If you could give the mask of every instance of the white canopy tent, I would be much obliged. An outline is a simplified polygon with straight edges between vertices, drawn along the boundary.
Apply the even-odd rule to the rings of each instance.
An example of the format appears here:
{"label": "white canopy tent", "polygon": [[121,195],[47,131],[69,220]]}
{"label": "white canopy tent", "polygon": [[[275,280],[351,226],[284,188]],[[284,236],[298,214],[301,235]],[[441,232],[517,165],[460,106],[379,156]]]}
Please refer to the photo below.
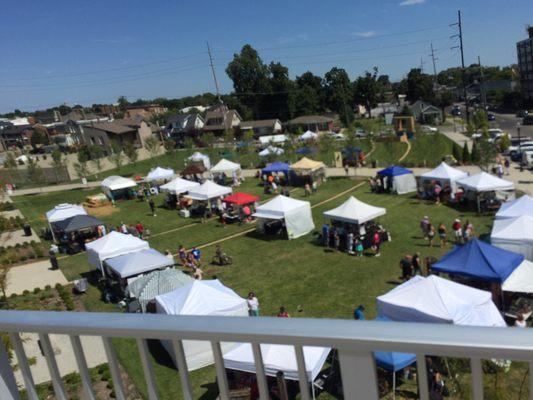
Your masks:
{"label": "white canopy tent", "polygon": [[468,173],[450,166],[446,162],[442,162],[434,169],[421,175],[420,180],[421,182],[434,181],[439,181],[443,185],[449,185],[451,189],[452,194],[456,192],[457,188],[456,181],[464,178],[468,177]]}
{"label": "white canopy tent", "polygon": [[[248,315],[248,309],[246,301],[231,289],[223,285],[219,280],[205,281],[196,280],[191,283],[174,291],[155,297],[157,313],[169,315],[190,315],[235,317]],[[188,369],[192,371],[214,363],[211,342],[185,340],[183,343]],[[221,347],[224,354],[235,347],[235,343],[222,342]],[[174,357],[172,343],[164,341],[162,343],[173,359]]]}
{"label": "white canopy tent", "polygon": [[312,216],[310,202],[290,198],[279,194],[277,197],[266,203],[257,207],[256,211],[253,216],[260,219],[261,227],[268,220],[284,220],[289,239],[294,239],[302,236],[310,232],[315,228]]}
{"label": "white canopy tent", "polygon": [[200,183],[188,180],[178,177],[171,181],[161,186],[160,189],[162,191],[166,191],[175,194],[179,194],[187,192],[192,189],[196,187],[200,186]]}
{"label": "white canopy tent", "polygon": [[116,257],[110,258],[104,261],[105,265],[116,275],[121,278],[127,278],[174,265],[174,261],[166,257],[166,256],[154,249],[148,249],[134,252],[130,252]]}
{"label": "white canopy tent", "polygon": [[277,147],[272,146],[268,146],[268,147],[262,150],[257,154],[262,157],[263,157],[271,155],[280,155],[284,154],[284,149]]}
{"label": "white canopy tent", "polygon": [[510,191],[515,189],[514,183],[510,181],[504,180],[492,175],[485,172],[480,172],[480,173],[464,178],[457,180],[457,186],[461,186],[466,190],[470,190],[475,192],[496,191]]}
{"label": "white canopy tent", "polygon": [[198,200],[205,201],[212,199],[221,197],[228,194],[232,193],[232,188],[224,186],[219,185],[210,180],[207,180],[202,184],[196,187],[191,188],[187,196],[194,200]]}
{"label": "white canopy tent", "polygon": [[145,181],[150,182],[166,180],[171,180],[174,176],[174,170],[169,168],[156,167],[149,172],[145,179]]}
{"label": "white canopy tent", "polygon": [[507,326],[499,311],[493,302],[491,293],[473,288],[432,275],[426,278],[417,276],[377,298],[378,315],[389,318],[394,321],[438,323],[444,323],[460,325],[502,327]]}
{"label": "white canopy tent", "polygon": [[307,140],[313,140],[317,138],[318,136],[318,134],[312,131],[308,130],[306,132],[299,136],[299,139],[304,141]]}
{"label": "white canopy tent", "polygon": [[126,178],[119,176],[109,176],[102,181],[101,184],[102,191],[109,197],[112,197],[112,192],[115,191],[130,188],[137,186],[137,184],[133,179]]}
{"label": "white canopy tent", "polygon": [[210,160],[209,156],[203,154],[199,152],[195,152],[189,157],[187,159],[194,162],[202,162],[205,168],[209,169],[211,166]]}
{"label": "white canopy tent", "polygon": [[533,198],[528,195],[524,195],[519,198],[502,204],[495,216],[496,219],[516,218],[525,215],[533,217]]}
{"label": "white canopy tent", "polygon": [[49,223],[59,222],[71,217],[79,215],[87,215],[86,210],[82,206],[71,204],[66,203],[62,203],[54,207],[53,209],[46,212],[46,216]]}
{"label": "white canopy tent", "polygon": [[502,290],[511,292],[520,293],[533,293],[533,262],[526,260],[524,260],[509,276],[502,285]]}
{"label": "white canopy tent", "polygon": [[324,217],[334,220],[356,224],[361,224],[386,214],[386,209],[370,205],[359,200],[352,196],[338,207],[328,211],[324,212]]}
{"label": "white canopy tent", "polygon": [[491,244],[500,248],[524,255],[527,260],[533,261],[533,217],[527,215],[523,215],[516,218],[499,219],[495,220],[493,226],[491,234]]}
{"label": "white canopy tent", "polygon": [[279,134],[275,135],[259,136],[259,142],[263,145],[271,143],[283,143],[287,141],[288,137],[287,135],[281,134]]}
{"label": "white canopy tent", "polygon": [[225,173],[226,175],[233,176],[233,174],[241,175],[241,165],[237,163],[225,159],[221,159],[217,164],[210,169],[211,173]]}
{"label": "white canopy tent", "polygon": [[86,249],[89,263],[98,268],[102,269],[102,262],[107,259],[130,253],[148,249],[150,248],[149,243],[134,236],[113,231],[97,240],[86,244]]}

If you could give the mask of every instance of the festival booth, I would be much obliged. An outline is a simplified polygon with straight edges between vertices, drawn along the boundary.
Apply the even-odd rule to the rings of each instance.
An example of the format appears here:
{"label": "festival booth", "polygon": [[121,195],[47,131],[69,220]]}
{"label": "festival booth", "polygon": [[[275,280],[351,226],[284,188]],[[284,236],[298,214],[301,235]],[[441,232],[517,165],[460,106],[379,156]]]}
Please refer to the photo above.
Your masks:
{"label": "festival booth", "polygon": [[312,131],[308,130],[307,131],[300,135],[299,138],[302,141],[308,141],[317,139],[318,135],[318,134]]}
{"label": "festival booth", "polygon": [[261,174],[262,178],[266,185],[277,176],[280,183],[286,185],[290,184],[291,180],[291,172],[289,164],[277,161],[272,163],[267,164],[266,167],[261,170]]}
{"label": "festival booth", "polygon": [[268,202],[257,207],[256,211],[252,216],[259,219],[259,227],[265,234],[273,235],[286,232],[289,239],[294,239],[302,236],[312,231],[315,227],[312,217],[311,207],[309,202],[290,198],[282,195],[278,195],[273,199]]}
{"label": "festival booth", "polygon": [[223,216],[225,221],[232,221],[237,220],[241,221],[246,221],[250,219],[252,214],[255,210],[255,204],[260,200],[259,196],[249,194],[240,192],[236,192],[224,198],[223,201],[226,205],[226,209]]}
{"label": "festival booth", "polygon": [[386,214],[386,209],[367,204],[351,196],[341,205],[331,210],[323,212],[325,219],[329,220],[331,225],[328,229],[328,238],[323,238],[330,248],[330,244],[334,241],[333,233],[336,229],[340,237],[341,248],[338,250],[344,250],[351,253],[353,250],[355,241],[361,241],[364,248],[371,248],[373,235],[378,231],[383,237],[384,241],[388,240],[388,234],[376,224],[373,220]]}
{"label": "festival booth", "polygon": [[191,214],[189,215],[206,217],[211,215],[213,211],[218,211],[218,205],[217,203],[220,198],[231,193],[232,193],[232,188],[219,185],[210,180],[207,180],[202,184],[189,190],[186,199],[190,199],[194,202],[187,210],[183,210],[183,216],[187,217],[188,215],[184,212],[187,211]]}
{"label": "festival booth", "polygon": [[85,243],[92,240],[98,236],[98,227],[104,224],[100,219],[87,215],[77,215],[51,224],[54,237],[58,238],[59,245],[61,250],[69,254],[74,254],[82,251],[85,247]]}
{"label": "festival booth", "polygon": [[485,172],[479,173],[456,181],[457,187],[462,187],[465,193],[464,195],[465,201],[476,202],[479,213],[498,209],[502,203],[515,198],[515,188],[514,183],[494,176]]}
{"label": "festival booth", "polygon": [[103,262],[110,258],[121,256],[121,255],[149,249],[149,243],[134,236],[113,231],[97,240],[86,244],[86,249],[89,263],[98,268],[103,274]]}
{"label": "festival booth", "polygon": [[119,176],[110,176],[101,181],[101,186],[102,190],[111,201],[116,200],[122,198],[129,199],[133,197],[132,188],[136,187],[137,183],[133,179],[126,178]]}
{"label": "festival booth", "polygon": [[[260,344],[265,376],[276,377],[279,372],[283,372],[283,376],[286,380],[297,381],[299,380],[297,361],[294,346],[269,344]],[[239,371],[256,374],[256,364],[251,344],[247,343],[241,343],[224,355],[224,365],[226,369]],[[313,383],[321,371],[331,350],[331,348],[303,346],[303,350],[306,378],[311,386],[314,399],[314,385]]]}
{"label": "festival booth", "polygon": [[520,293],[533,294],[533,262],[526,260],[524,260],[509,276],[502,285],[502,290],[509,292]]}
{"label": "festival booth", "polygon": [[377,175],[381,187],[385,191],[400,194],[404,194],[418,191],[415,176],[411,170],[398,166],[393,165],[379,171]]}
{"label": "festival booth", "polygon": [[499,248],[523,255],[528,260],[533,261],[533,217],[526,215],[519,216],[521,217],[502,219],[496,219],[494,222],[491,234],[491,244]]}
{"label": "festival booth", "polygon": [[284,149],[277,147],[272,146],[268,146],[268,147],[262,150],[258,153],[259,156],[264,157],[270,156],[273,155],[280,155],[284,154]]}
{"label": "festival booth", "polygon": [[514,200],[503,203],[498,211],[495,216],[496,220],[501,219],[509,219],[516,218],[522,216],[528,216],[533,217],[533,198],[528,195],[524,195]]}
{"label": "festival booth", "polygon": [[440,323],[460,325],[498,327],[506,327],[505,322],[496,306],[491,299],[491,293],[447,280],[436,276],[432,275],[427,277],[416,276],[408,281],[396,287],[384,295],[377,297],[378,315],[394,321],[403,322]]}
{"label": "festival booth", "polygon": [[211,167],[210,159],[209,156],[203,154],[199,152],[196,152],[186,159],[193,162],[202,163],[205,168],[208,169]]}
{"label": "festival booth", "polygon": [[[189,284],[176,290],[155,297],[156,308],[157,314],[176,315],[214,316],[237,317],[248,316],[248,309],[246,301],[231,289],[225,286],[218,280],[204,281],[195,280]],[[187,367],[190,372],[214,363],[211,344],[209,341],[184,340],[183,344]],[[174,361],[175,354],[171,341],[162,341],[162,343]],[[235,347],[235,343],[221,342],[223,355]]]}
{"label": "festival booth", "polygon": [[174,176],[174,170],[169,168],[170,169],[159,167],[155,167],[157,168],[152,169],[145,178],[144,180],[147,182],[156,182],[167,181],[171,180]]}
{"label": "festival booth", "polygon": [[46,212],[46,217],[48,221],[49,225],[50,232],[54,241],[56,240],[52,227],[52,223],[56,223],[77,215],[87,215],[86,210],[81,206],[67,203],[63,203],[54,207],[53,209]]}
{"label": "festival booth", "polygon": [[196,187],[201,185],[197,182],[191,181],[177,177],[171,181],[160,187],[161,192],[167,192],[167,196],[165,201],[168,209],[175,210],[180,200],[181,195]]}
{"label": "festival booth", "polygon": [[310,184],[314,181],[321,182],[325,178],[326,168],[325,164],[322,162],[312,160],[306,157],[304,157],[295,163],[291,164],[291,169],[299,179],[298,178],[299,182],[295,182],[302,184],[308,183]]}
{"label": "festival booth", "polygon": [[241,174],[241,165],[237,163],[225,159],[221,159],[217,164],[210,169],[214,181],[218,183],[223,185],[227,184],[226,179],[228,177],[230,177],[233,185],[238,185]]}
{"label": "festival booth", "polygon": [[421,175],[420,180],[421,190],[427,195],[423,197],[432,197],[431,193],[435,183],[439,185],[442,188],[449,187],[451,197],[453,197],[457,191],[457,185],[455,181],[468,177],[468,173],[450,166],[446,162],[441,162],[438,167]]}

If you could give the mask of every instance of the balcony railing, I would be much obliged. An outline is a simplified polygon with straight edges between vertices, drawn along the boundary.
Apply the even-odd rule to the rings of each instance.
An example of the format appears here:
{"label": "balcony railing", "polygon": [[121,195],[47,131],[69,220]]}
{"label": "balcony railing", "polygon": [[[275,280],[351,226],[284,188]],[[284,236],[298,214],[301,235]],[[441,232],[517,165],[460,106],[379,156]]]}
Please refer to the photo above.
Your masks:
{"label": "balcony railing", "polygon": [[[211,343],[217,372],[217,381],[221,399],[229,399],[229,393],[220,344],[222,342],[251,342],[255,360],[259,392],[262,399],[268,399],[268,390],[260,348],[261,343],[294,345],[302,400],[308,400],[312,397],[304,366],[303,346],[331,347],[338,350],[344,399],[378,399],[378,387],[374,351],[392,351],[416,354],[420,399],[429,400],[425,355],[467,358],[471,360],[472,400],[484,399],[481,360],[494,358],[529,362],[531,372],[533,365],[533,330],[528,329],[463,327],[448,325],[316,319],[305,319],[169,316],[145,314],[9,311],[0,311],[0,332],[8,332],[30,400],[38,399],[28,360],[20,337],[20,333],[38,333],[45,354],[57,400],[66,400],[67,396],[50,341],[50,334],[69,334],[86,398],[91,400],[95,398],[80,336],[102,336],[117,399],[126,400],[117,359],[111,341],[115,337],[136,339],[150,400],[159,399],[147,344],[147,339],[172,340],[185,400],[194,399],[183,349],[183,340],[203,340]],[[20,399],[4,346],[0,345],[0,397],[4,400]],[[529,374],[530,388],[533,388],[533,374]],[[533,390],[529,390],[529,399],[533,399]]]}

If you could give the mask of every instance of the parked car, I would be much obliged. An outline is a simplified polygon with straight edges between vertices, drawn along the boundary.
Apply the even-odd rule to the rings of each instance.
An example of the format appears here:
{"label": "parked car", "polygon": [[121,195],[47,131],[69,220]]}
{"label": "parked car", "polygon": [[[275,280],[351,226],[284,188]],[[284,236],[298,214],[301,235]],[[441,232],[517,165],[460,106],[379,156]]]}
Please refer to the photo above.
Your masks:
{"label": "parked car", "polygon": [[533,125],[533,115],[527,114],[528,115],[524,116],[522,121],[523,125]]}
{"label": "parked car", "polygon": [[438,132],[438,128],[428,125],[423,125],[421,128],[422,132],[427,133],[434,133]]}
{"label": "parked car", "polygon": [[328,135],[336,140],[344,140],[345,138],[343,134],[342,133],[338,133],[333,131],[329,131],[331,132],[328,132]]}
{"label": "parked car", "polygon": [[487,117],[488,121],[494,121],[496,118],[494,114],[492,113],[487,113]]}
{"label": "parked car", "polygon": [[521,164],[526,168],[530,169],[533,168],[533,150],[527,150],[529,151],[524,151],[522,154]]}
{"label": "parked car", "polygon": [[366,137],[370,134],[364,130],[360,128],[357,128],[354,134],[355,134],[355,136],[360,138],[365,137]]}
{"label": "parked car", "polygon": [[518,112],[517,110],[516,117],[521,118],[525,118],[528,114],[528,110],[519,110]]}
{"label": "parked car", "polygon": [[460,106],[453,106],[452,111],[451,109],[451,114],[454,116],[461,116],[461,110]]}

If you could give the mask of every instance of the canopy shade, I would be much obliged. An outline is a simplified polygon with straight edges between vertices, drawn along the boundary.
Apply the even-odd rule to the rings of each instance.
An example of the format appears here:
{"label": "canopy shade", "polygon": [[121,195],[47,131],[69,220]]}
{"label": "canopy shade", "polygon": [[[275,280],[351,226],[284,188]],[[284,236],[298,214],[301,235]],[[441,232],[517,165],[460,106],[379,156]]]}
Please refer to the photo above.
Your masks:
{"label": "canopy shade", "polygon": [[241,170],[241,165],[237,163],[225,159],[221,159],[216,165],[212,167],[210,171],[213,173],[227,173],[231,174],[235,172],[237,172]]}
{"label": "canopy shade", "polygon": [[47,220],[51,223],[61,221],[74,216],[79,215],[87,215],[87,213],[83,207],[73,204],[63,203],[56,206],[51,210],[46,213]]}
{"label": "canopy shade", "polygon": [[53,226],[58,230],[68,233],[77,231],[88,228],[96,227],[103,224],[102,221],[92,216],[86,215],[78,215],[53,223]]}
{"label": "canopy shade", "polygon": [[304,157],[292,165],[291,164],[291,168],[296,171],[300,170],[301,171],[314,171],[323,168],[325,168],[325,164],[322,162],[312,160],[306,157]]}
{"label": "canopy shade", "polygon": [[351,196],[340,206],[331,210],[324,212],[324,217],[334,220],[357,224],[361,224],[386,214],[386,209],[373,206],[365,203]]}
{"label": "canopy shade", "polygon": [[201,200],[205,201],[211,199],[220,197],[231,193],[232,189],[229,187],[219,185],[210,180],[208,180],[200,185],[189,190],[188,197],[189,197],[195,200]]}
{"label": "canopy shade", "polygon": [[474,238],[464,245],[457,246],[443,257],[430,268],[436,271],[465,276],[486,281],[502,283],[524,259],[522,255],[498,248]]}
{"label": "canopy shade", "polygon": [[421,178],[425,180],[433,180],[456,181],[456,180],[468,177],[468,173],[450,166],[446,162],[442,162],[436,168],[426,173],[422,174]]}
{"label": "canopy shade", "polygon": [[318,134],[312,131],[308,130],[301,135],[299,137],[300,140],[309,140],[316,139],[318,136]]}
{"label": "canopy shade", "polygon": [[394,165],[392,165],[382,170],[378,171],[378,175],[383,176],[398,176],[403,175],[410,174],[414,173],[412,171],[406,168]]}
{"label": "canopy shade", "polygon": [[262,170],[262,174],[266,174],[282,172],[286,174],[288,174],[290,167],[288,164],[281,162],[277,161],[269,164]]}
{"label": "canopy shade", "polygon": [[[290,380],[298,380],[298,369],[294,346],[284,345],[261,344],[261,351],[266,375],[274,377],[281,370],[284,374],[284,378]],[[224,364],[227,369],[237,370],[256,374],[256,370],[252,348],[249,343],[242,343],[224,355]],[[331,349],[322,347],[314,347],[304,346],[303,349],[307,380],[312,383],[320,372],[324,364]]]}
{"label": "canopy shade", "polygon": [[211,165],[210,161],[209,156],[203,154],[199,152],[195,152],[189,157],[187,159],[194,162],[202,162],[205,167],[205,168],[209,169]]}
{"label": "canopy shade", "polygon": [[143,250],[149,249],[149,243],[132,235],[128,235],[114,231],[113,231],[97,240],[86,244],[86,249],[89,263],[97,267],[101,267],[102,261],[125,254]]}
{"label": "canopy shade", "polygon": [[[396,372],[403,369],[417,361],[416,360],[416,354],[376,351],[374,355],[377,365],[391,372]],[[391,319],[382,316],[379,316],[374,320],[382,322],[387,322]]]}
{"label": "canopy shade", "polygon": [[195,175],[199,175],[203,174],[207,170],[204,166],[195,164],[188,165],[182,172],[183,177],[184,176]]}
{"label": "canopy shade", "polygon": [[480,173],[464,178],[457,180],[457,185],[464,188],[466,190],[470,190],[476,192],[480,192],[502,190],[514,190],[515,188],[514,183],[497,177],[492,175],[485,172],[480,172]]}
{"label": "canopy shade", "polygon": [[155,181],[166,180],[172,179],[174,176],[174,170],[172,169],[168,169],[160,167],[156,167],[155,169],[152,169],[146,177],[145,180],[149,182]]}
{"label": "canopy shade", "polygon": [[110,191],[119,190],[134,187],[138,185],[133,179],[126,178],[119,176],[110,176],[101,181],[101,186],[105,191],[106,189]]}
{"label": "canopy shade", "polygon": [[242,205],[254,203],[258,201],[259,201],[260,197],[255,195],[248,194],[240,192],[238,192],[224,198],[224,202],[233,204],[238,205]]}
{"label": "canopy shade", "polygon": [[444,323],[460,325],[505,327],[506,325],[499,311],[493,302],[491,293],[473,288],[432,275],[426,278],[417,276],[377,298],[378,315],[386,317],[393,321],[437,323]]}
{"label": "canopy shade", "polygon": [[524,195],[519,198],[508,202],[503,203],[500,208],[496,214],[496,219],[513,218],[519,217],[525,215],[533,217],[533,198],[527,195]]}
{"label": "canopy shade", "polygon": [[314,154],[316,153],[316,149],[312,147],[302,147],[297,149],[296,150],[296,154],[301,155],[309,155]]}
{"label": "canopy shade", "polygon": [[171,181],[161,186],[160,189],[162,191],[166,191],[175,194],[179,194],[184,193],[195,187],[201,186],[198,182],[195,182],[184,179],[177,177]]}
{"label": "canopy shade", "polygon": [[262,145],[272,143],[283,143],[288,139],[287,135],[282,134],[279,134],[275,135],[259,136],[259,141]]}
{"label": "canopy shade", "polygon": [[411,170],[402,167],[396,166],[391,166],[378,172],[378,176],[384,178],[384,185],[389,189],[399,194],[403,194],[417,191],[417,186],[415,177]]}
{"label": "canopy shade", "polygon": [[105,264],[116,274],[121,278],[126,278],[165,267],[169,267],[174,265],[173,261],[154,249],[146,249],[111,258],[105,260]]}
{"label": "canopy shade", "polygon": [[524,260],[511,274],[505,281],[502,286],[502,290],[507,291],[518,293],[533,293],[533,262],[526,260]]}
{"label": "canopy shade", "polygon": [[527,215],[523,215],[516,218],[497,219],[494,223],[491,234],[491,243],[495,246],[499,248],[521,254],[527,259],[533,261],[533,217]]}
{"label": "canopy shade", "polygon": [[262,157],[272,155],[280,155],[284,154],[284,150],[281,148],[272,146],[268,146],[268,147],[262,150],[257,154]]}

